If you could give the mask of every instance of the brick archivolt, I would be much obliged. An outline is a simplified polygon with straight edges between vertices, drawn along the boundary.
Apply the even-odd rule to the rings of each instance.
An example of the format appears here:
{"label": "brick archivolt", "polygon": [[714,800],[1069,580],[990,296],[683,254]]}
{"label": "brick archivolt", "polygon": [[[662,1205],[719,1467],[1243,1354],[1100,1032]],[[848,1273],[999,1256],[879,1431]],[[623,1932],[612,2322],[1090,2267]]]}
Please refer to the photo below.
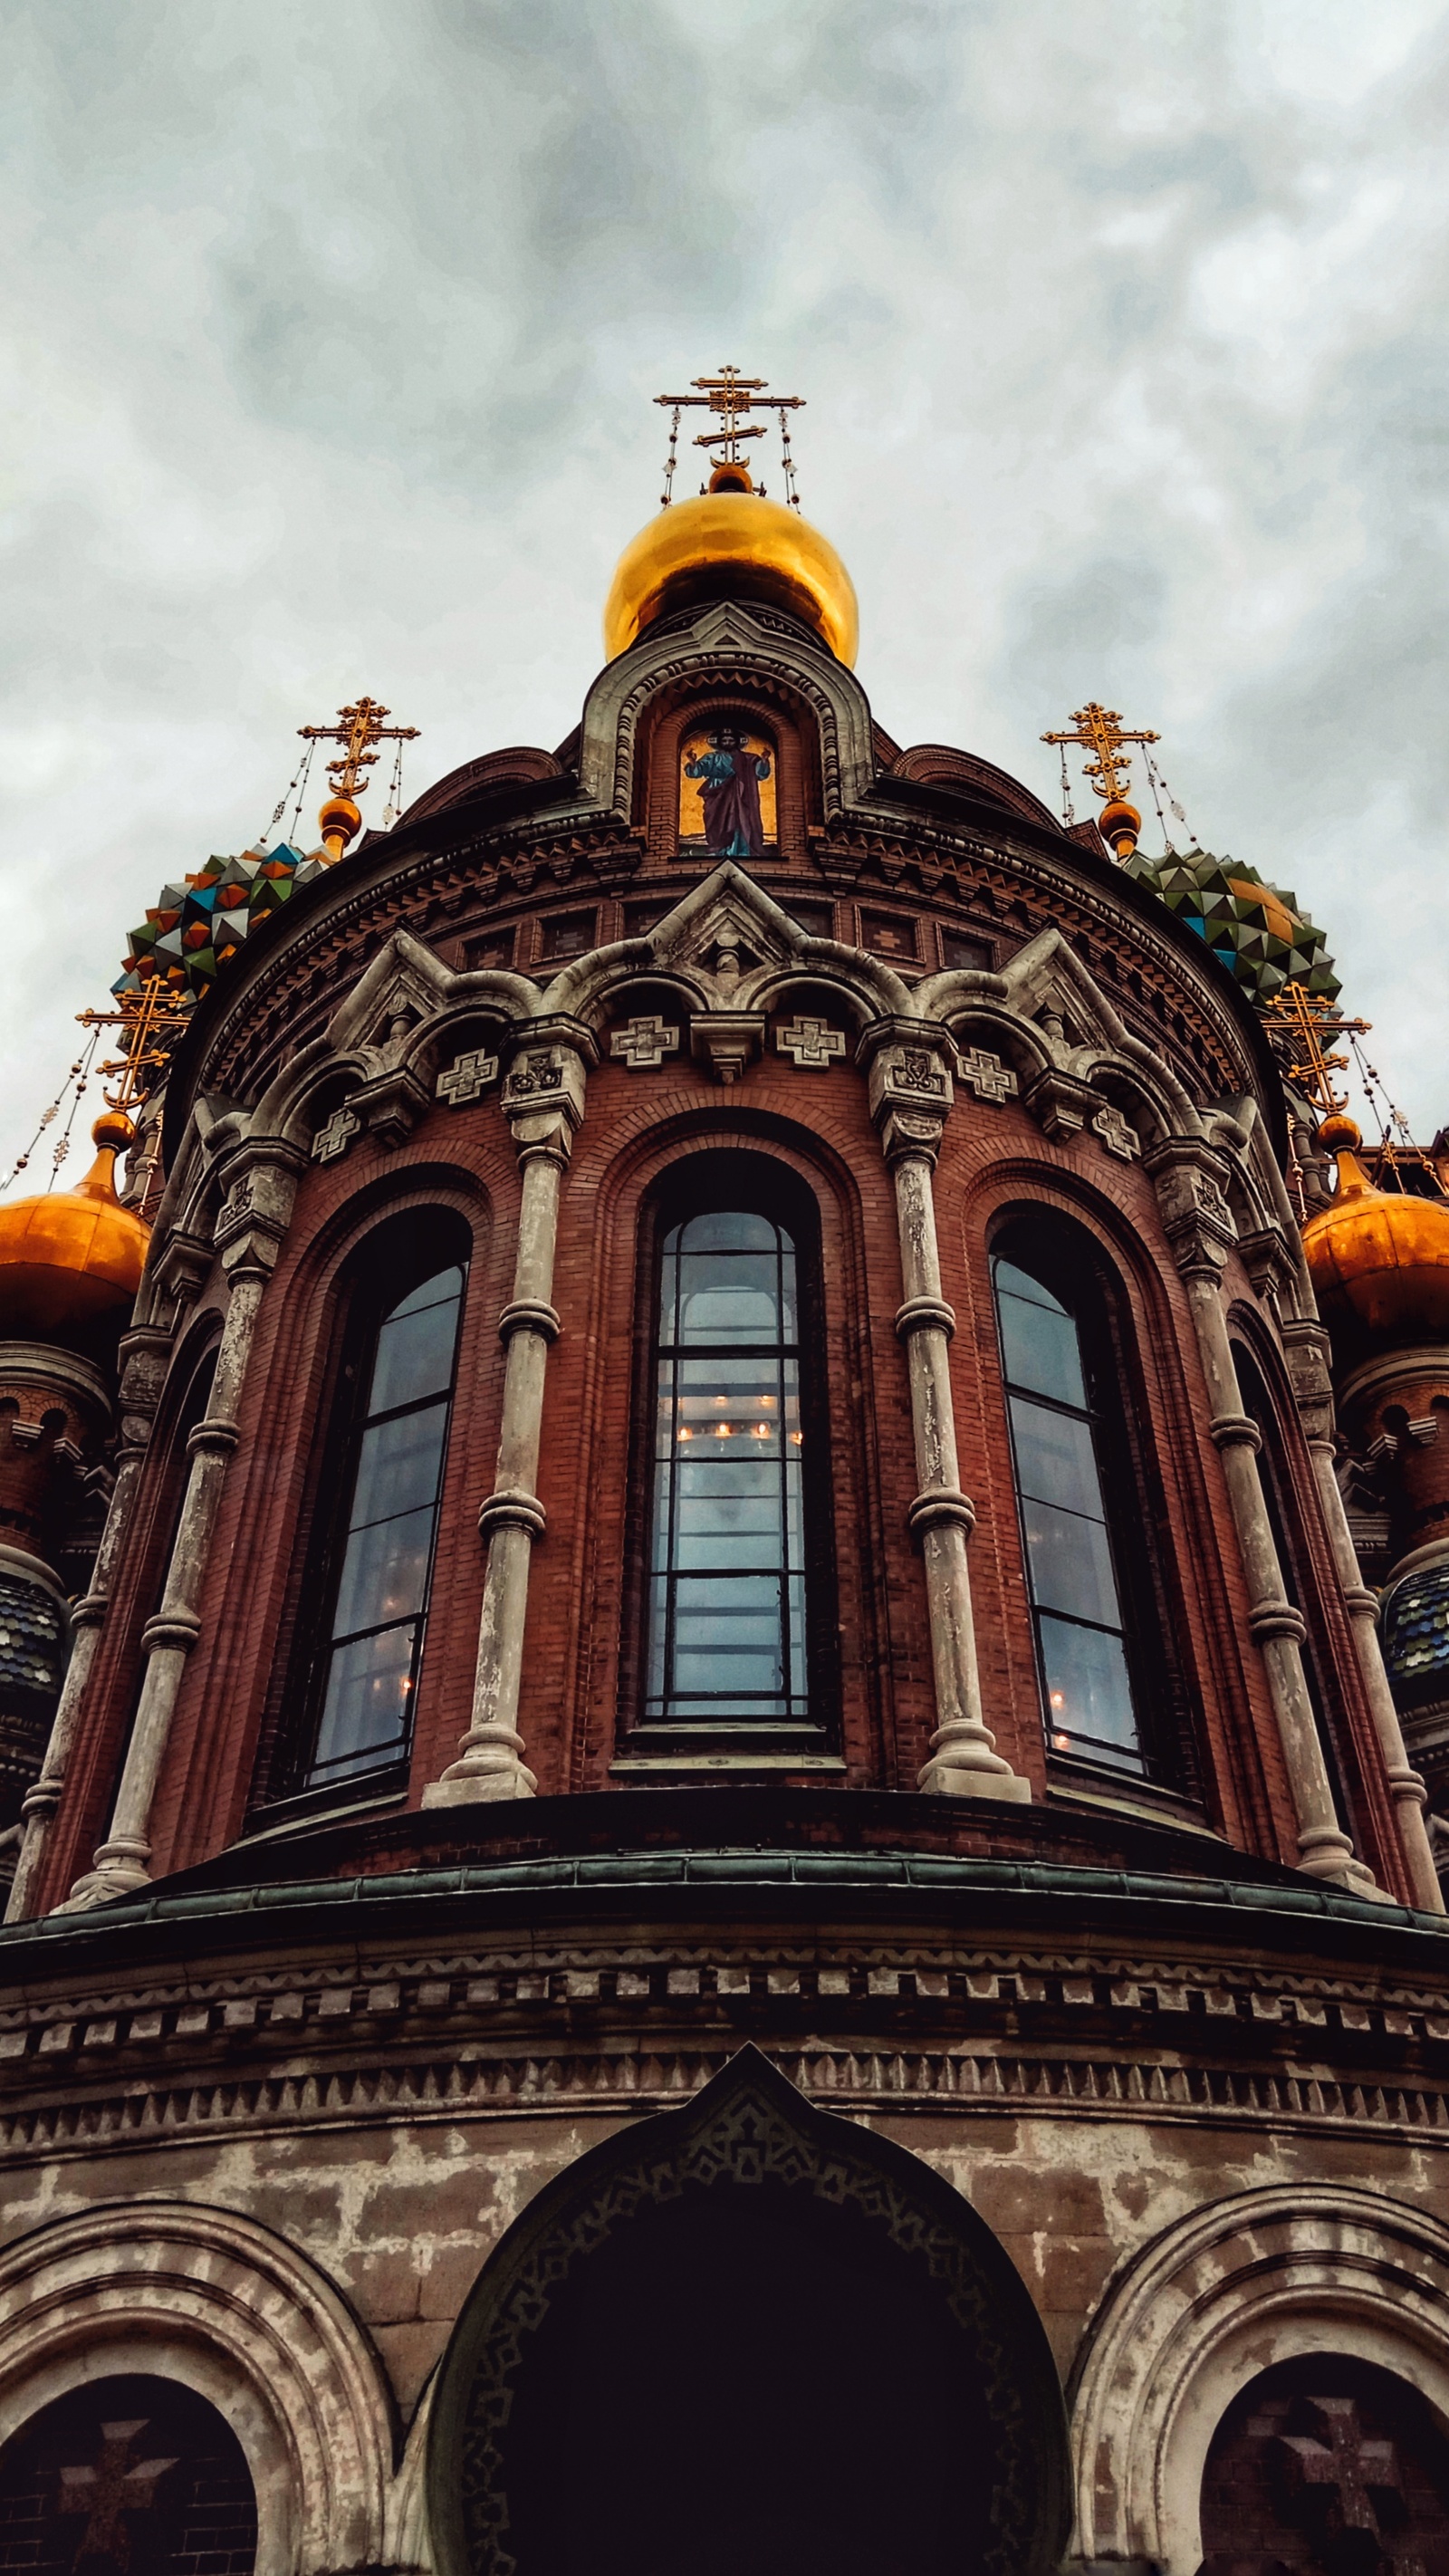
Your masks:
{"label": "brick archivolt", "polygon": [[1443,2420],[1449,2417],[1449,2230],[1415,2210],[1355,2187],[1307,2183],[1251,2191],[1212,2203],[1170,2228],[1134,2258],[1107,2293],[1074,2376],[1072,2407],[1077,2513],[1074,2553],[1088,2561],[1152,2561],[1172,2576],[1192,2576],[1203,2560],[1198,2510],[1204,2466],[1214,2431],[1234,2397],[1265,2368],[1304,2353],[1346,2353],[1377,2363],[1418,2388]]}
{"label": "brick archivolt", "polygon": [[399,2546],[398,2523],[417,2511],[407,2483],[391,2492],[393,2430],[390,2401],[378,2362],[353,2315],[324,2276],[283,2239],[248,2218],[203,2203],[117,2202],[36,2230],[0,2256],[0,2440],[7,2439],[54,2399],[102,2374],[139,2372],[173,2376],[215,2405],[237,2432],[255,2485],[259,2525],[257,2566],[288,2576],[316,2576],[345,2567],[418,2563],[422,2552]]}

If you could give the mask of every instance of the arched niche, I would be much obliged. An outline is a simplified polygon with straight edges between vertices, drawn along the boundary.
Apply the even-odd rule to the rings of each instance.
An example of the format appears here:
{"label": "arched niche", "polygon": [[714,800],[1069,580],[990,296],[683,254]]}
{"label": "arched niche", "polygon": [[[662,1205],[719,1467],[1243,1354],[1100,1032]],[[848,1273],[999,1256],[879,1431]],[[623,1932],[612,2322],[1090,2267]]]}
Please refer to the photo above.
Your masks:
{"label": "arched niche", "polygon": [[485,2266],[441,2372],[428,2466],[431,2514],[441,2576],[662,2576],[686,2563],[701,2576],[943,2576],[1049,2576],[1067,2531],[1066,2433],[1061,2393],[1043,2329],[1010,2259],[966,2201],[910,2153],[812,2105],[749,2047],[685,2108],[649,2119],[582,2157],[531,2204]]}
{"label": "arched niche", "polygon": [[141,2371],[97,2376],[40,2408],[0,2450],[0,2571],[25,2570],[35,2575],[121,2576],[121,2571],[145,2569],[149,2576],[252,2576],[257,2565],[258,2513],[254,2487],[241,2442],[214,2404],[175,2379]]}
{"label": "arched niche", "polygon": [[1245,2565],[1276,2567],[1285,2576],[1406,2576],[1410,2568],[1441,2571],[1449,2564],[1449,2437],[1438,2413],[1405,2377],[1353,2352],[1346,2337],[1344,2350],[1309,2353],[1259,2372],[1230,2405],[1214,2432],[1203,2473],[1200,2509],[1203,2576],[1231,2576]]}

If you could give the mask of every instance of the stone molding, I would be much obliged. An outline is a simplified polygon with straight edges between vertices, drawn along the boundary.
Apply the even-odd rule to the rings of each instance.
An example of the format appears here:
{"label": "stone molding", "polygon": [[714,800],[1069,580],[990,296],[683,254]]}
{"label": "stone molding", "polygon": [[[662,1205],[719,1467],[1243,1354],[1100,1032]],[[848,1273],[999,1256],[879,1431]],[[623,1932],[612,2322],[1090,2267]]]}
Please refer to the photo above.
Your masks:
{"label": "stone molding", "polygon": [[1184,1968],[1128,1951],[972,1946],[948,1939],[836,1941],[824,1966],[815,1927],[805,1935],[547,1940],[536,1937],[319,1960],[210,1971],[195,1953],[190,1972],[80,1987],[6,2016],[0,2027],[0,2159],[84,2156],[179,2135],[310,2129],[584,2109],[629,2111],[688,2093],[748,2035],[768,2046],[804,2093],[866,2109],[997,2116],[1009,2100],[1022,2116],[1409,2136],[1419,2147],[1449,2150],[1449,1990],[1387,1985],[1383,1979],[1199,1964]]}
{"label": "stone molding", "polygon": [[1379,2192],[1307,2181],[1220,2199],[1172,2226],[1134,2257],[1107,2292],[1074,2375],[1073,2437],[1077,2499],[1075,2550],[1081,2561],[1149,2560],[1170,2576],[1193,2576],[1202,2559],[1199,2507],[1203,2468],[1214,2431],[1232,2400],[1263,2368],[1302,2353],[1346,2351],[1389,2369],[1418,2387],[1441,2417],[1449,2416],[1449,2228]]}
{"label": "stone molding", "polygon": [[20,2429],[40,2408],[106,2369],[172,2375],[219,2407],[239,2437],[255,2484],[259,2523],[257,2566],[292,2576],[324,2576],[346,2566],[378,2565],[393,2542],[384,2477],[394,2448],[391,2409],[381,2366],[351,2312],[325,2277],[283,2239],[249,2219],[203,2202],[118,2202],[42,2227],[0,2255],[0,2440]]}

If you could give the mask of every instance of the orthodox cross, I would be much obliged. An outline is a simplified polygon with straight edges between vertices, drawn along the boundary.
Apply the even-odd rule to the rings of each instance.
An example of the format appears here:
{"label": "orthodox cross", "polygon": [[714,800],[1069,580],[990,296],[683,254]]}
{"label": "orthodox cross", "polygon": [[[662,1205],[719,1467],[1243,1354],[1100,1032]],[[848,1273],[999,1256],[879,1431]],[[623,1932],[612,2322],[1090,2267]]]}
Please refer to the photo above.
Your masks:
{"label": "orthodox cross", "polygon": [[103,1084],[107,1104],[112,1110],[127,1111],[152,1085],[148,1078],[167,1065],[178,1034],[190,1014],[191,994],[172,986],[161,974],[153,974],[136,990],[117,994],[112,1011],[84,1010],[76,1015],[78,1022],[89,1028],[118,1030],[119,1054],[98,1068]]}
{"label": "orthodox cross", "polygon": [[101,2424],[102,2445],[97,2463],[61,2467],[59,2509],[62,2516],[87,2515],[88,2519],[74,2563],[108,2562],[121,2570],[133,2566],[130,2532],[122,2516],[154,2507],[159,2480],[177,2464],[176,2459],[158,2457],[134,2462],[132,2455],[138,2437],[147,2430],[147,2419],[108,2422]]}
{"label": "orthodox cross", "polygon": [[337,722],[329,726],[305,726],[298,729],[300,737],[310,741],[334,741],[340,745],[339,755],[326,765],[333,792],[320,817],[324,845],[334,860],[340,857],[362,821],[353,802],[370,783],[362,773],[377,763],[374,745],[383,740],[401,743],[418,737],[418,728],[390,726],[386,721],[391,709],[365,696],[338,710]]}
{"label": "orthodox cross", "polygon": [[[1161,739],[1155,731],[1123,728],[1120,714],[1092,700],[1071,716],[1073,731],[1049,731],[1041,736],[1042,741],[1059,746],[1078,745],[1091,751],[1094,757],[1083,765],[1083,773],[1106,808],[1099,824],[1121,858],[1129,857],[1135,846],[1140,818],[1125,800],[1126,779],[1130,774],[1130,755],[1123,748],[1128,743],[1148,745]],[[1064,792],[1067,775],[1063,767]]]}
{"label": "orthodox cross", "polygon": [[787,496],[790,505],[798,508],[787,418],[788,412],[804,406],[804,397],[776,397],[767,393],[768,379],[745,379],[736,367],[725,363],[716,375],[692,380],[693,391],[679,395],[666,394],[654,397],[656,404],[671,411],[672,421],[662,504],[670,505],[680,416],[685,408],[706,408],[716,416],[721,426],[696,436],[693,443],[709,452],[713,466],[742,466],[741,442],[766,436],[765,426],[745,420],[752,411],[774,410],[780,423]]}
{"label": "orthodox cross", "polygon": [[1335,1040],[1368,1033],[1371,1023],[1345,1016],[1326,997],[1311,995],[1298,980],[1287,982],[1263,1011],[1265,1029],[1284,1074],[1325,1117],[1345,1108],[1347,1095],[1336,1092],[1331,1074],[1347,1067],[1348,1056],[1333,1049]]}

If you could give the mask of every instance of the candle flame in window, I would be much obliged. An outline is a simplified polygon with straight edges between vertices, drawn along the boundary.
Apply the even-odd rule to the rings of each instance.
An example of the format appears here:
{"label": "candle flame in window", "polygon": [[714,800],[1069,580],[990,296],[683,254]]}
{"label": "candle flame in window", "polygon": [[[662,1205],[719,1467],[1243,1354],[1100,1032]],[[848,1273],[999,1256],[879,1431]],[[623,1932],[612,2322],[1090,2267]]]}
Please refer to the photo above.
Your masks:
{"label": "candle flame in window", "polygon": [[715,1433],[717,1437],[726,1439],[732,1436],[732,1426],[727,1423],[720,1423],[715,1426]]}

